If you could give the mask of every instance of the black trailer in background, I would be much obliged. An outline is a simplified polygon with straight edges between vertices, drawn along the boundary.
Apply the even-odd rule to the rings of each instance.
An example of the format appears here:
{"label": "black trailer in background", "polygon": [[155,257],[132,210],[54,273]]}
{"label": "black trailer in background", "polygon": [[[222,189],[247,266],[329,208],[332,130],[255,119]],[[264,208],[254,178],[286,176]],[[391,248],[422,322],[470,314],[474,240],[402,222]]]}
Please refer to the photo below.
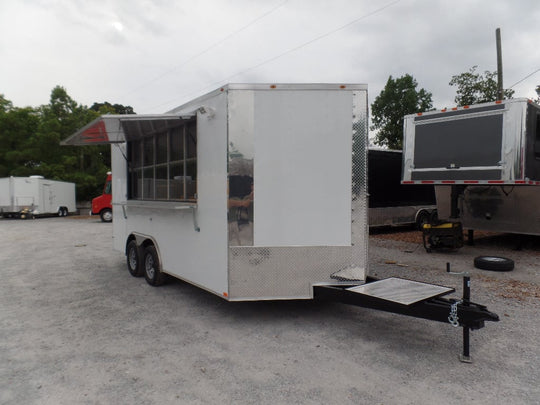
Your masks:
{"label": "black trailer in background", "polygon": [[435,191],[433,185],[401,185],[402,151],[374,149],[370,148],[368,152],[368,165],[369,227],[408,225],[425,223],[434,213],[436,206]]}

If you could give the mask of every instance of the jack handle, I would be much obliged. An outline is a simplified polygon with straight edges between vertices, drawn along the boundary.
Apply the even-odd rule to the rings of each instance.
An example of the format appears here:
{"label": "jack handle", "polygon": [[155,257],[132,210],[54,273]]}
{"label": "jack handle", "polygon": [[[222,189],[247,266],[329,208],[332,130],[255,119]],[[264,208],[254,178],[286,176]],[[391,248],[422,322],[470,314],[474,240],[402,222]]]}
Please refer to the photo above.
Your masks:
{"label": "jack handle", "polygon": [[[470,286],[470,275],[468,271],[462,272],[452,272],[450,269],[450,263],[447,262],[446,268],[448,273],[454,275],[458,275],[463,276],[463,295],[461,303],[464,306],[469,306],[471,293]],[[470,355],[470,329],[467,325],[463,325],[463,353],[459,357],[460,361],[467,363],[471,363],[472,359]]]}

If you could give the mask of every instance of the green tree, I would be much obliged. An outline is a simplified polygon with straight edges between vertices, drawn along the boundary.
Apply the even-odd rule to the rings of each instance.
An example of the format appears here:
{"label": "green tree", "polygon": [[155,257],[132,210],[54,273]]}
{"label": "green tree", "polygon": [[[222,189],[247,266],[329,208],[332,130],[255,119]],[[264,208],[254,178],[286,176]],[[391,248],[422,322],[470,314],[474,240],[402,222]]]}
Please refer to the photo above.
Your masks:
{"label": "green tree", "polygon": [[9,110],[13,108],[13,105],[11,101],[7,100],[3,94],[0,94],[0,113],[4,113],[9,111]]}
{"label": "green tree", "polygon": [[540,105],[540,85],[538,85],[535,90],[537,94],[538,98],[537,96],[536,103],[539,103]]}
{"label": "green tree", "polygon": [[373,125],[371,126],[371,130],[377,131],[375,138],[375,144],[398,150],[402,148],[404,116],[412,113],[429,111],[432,107],[432,94],[424,89],[417,90],[418,83],[411,75],[407,74],[394,80],[391,75],[387,81],[385,87],[375,99],[371,107]]}
{"label": "green tree", "polygon": [[70,146],[60,146],[59,142],[69,136],[100,115],[108,113],[133,113],[133,109],[118,104],[102,103],[95,110],[79,104],[70,97],[66,89],[58,85],[52,90],[49,103],[36,108],[27,107],[23,108],[14,107],[11,101],[0,95],[0,177],[40,175],[50,179],[68,181],[76,183],[77,201],[87,201],[101,192],[106,173],[110,168],[110,147],[106,145],[95,145],[82,147]]}
{"label": "green tree", "polygon": [[[83,172],[90,168],[95,168],[96,164],[95,159],[102,160],[102,166],[105,162],[100,157],[98,149],[86,149],[71,147],[63,147],[59,145],[60,141],[72,134],[84,125],[97,117],[97,113],[79,104],[71,98],[63,87],[57,85],[51,92],[50,103],[40,107],[41,118],[40,123],[30,145],[36,164],[33,170],[48,178],[72,181],[76,172]],[[82,184],[77,184],[78,196],[82,198],[87,187]],[[106,173],[107,168],[103,168],[101,172]]]}
{"label": "green tree", "polygon": [[[450,86],[457,86],[455,102],[458,106],[463,106],[495,101],[497,100],[498,87],[497,78],[497,72],[486,71],[482,74],[476,72],[477,66],[473,66],[469,71],[458,75],[454,75],[449,83]],[[511,99],[515,90],[508,89],[504,89],[503,94],[505,99]]]}
{"label": "green tree", "polygon": [[103,103],[99,103],[95,102],[90,108],[92,110],[97,112],[101,115],[109,113],[110,114],[136,114],[131,106],[124,106],[120,104],[111,104],[106,101]]}
{"label": "green tree", "polygon": [[39,113],[34,109],[29,107],[23,108],[14,107],[11,101],[7,100],[3,95],[0,95],[0,177],[4,177],[15,174],[14,172],[19,168],[25,169],[26,165],[33,159],[28,150],[29,141],[39,125]]}

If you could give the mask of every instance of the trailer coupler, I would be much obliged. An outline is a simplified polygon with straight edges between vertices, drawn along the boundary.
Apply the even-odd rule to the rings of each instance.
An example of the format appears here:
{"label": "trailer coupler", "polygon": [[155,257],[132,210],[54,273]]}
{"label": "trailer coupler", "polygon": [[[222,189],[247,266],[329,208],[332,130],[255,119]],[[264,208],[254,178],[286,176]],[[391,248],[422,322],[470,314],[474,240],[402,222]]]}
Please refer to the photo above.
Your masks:
{"label": "trailer coupler", "polygon": [[[320,285],[314,286],[314,298],[322,300],[337,302],[430,320],[451,324],[456,327],[461,326],[463,330],[463,352],[459,357],[462,362],[471,362],[470,349],[470,331],[480,329],[485,326],[485,321],[499,321],[498,315],[489,311],[486,306],[470,301],[470,278],[467,274],[464,278],[463,298],[461,300],[442,298],[440,296],[455,291],[455,289],[401,279],[377,279],[368,277],[365,284],[359,286],[343,285]],[[422,285],[428,294],[433,295],[429,298],[422,298]],[[416,293],[416,298],[402,298],[410,297]],[[410,303],[407,299],[414,301]]]}

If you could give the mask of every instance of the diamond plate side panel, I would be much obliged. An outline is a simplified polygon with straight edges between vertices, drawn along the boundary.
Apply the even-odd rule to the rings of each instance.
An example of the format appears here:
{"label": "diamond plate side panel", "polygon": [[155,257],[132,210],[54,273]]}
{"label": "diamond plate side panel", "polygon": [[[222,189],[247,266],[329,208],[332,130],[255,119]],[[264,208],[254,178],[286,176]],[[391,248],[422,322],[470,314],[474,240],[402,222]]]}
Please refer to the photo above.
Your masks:
{"label": "diamond plate side panel", "polygon": [[352,239],[351,237],[353,248],[351,263],[352,266],[364,269],[363,277],[365,278],[367,270],[368,244],[368,209],[367,186],[368,181],[367,170],[368,126],[368,104],[367,91],[355,91],[353,94],[352,153]]}
{"label": "diamond plate side panel", "polygon": [[229,247],[229,300],[313,298],[313,284],[320,283],[336,283],[331,274],[350,266],[352,258],[352,249],[348,246],[342,247]]}

